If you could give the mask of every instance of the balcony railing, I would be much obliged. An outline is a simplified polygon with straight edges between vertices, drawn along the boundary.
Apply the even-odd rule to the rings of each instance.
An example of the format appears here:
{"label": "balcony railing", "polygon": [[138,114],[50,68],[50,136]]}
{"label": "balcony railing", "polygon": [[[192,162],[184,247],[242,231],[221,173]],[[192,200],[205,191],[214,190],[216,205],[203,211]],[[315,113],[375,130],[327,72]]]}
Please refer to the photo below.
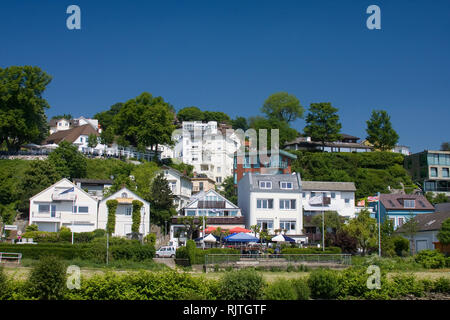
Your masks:
{"label": "balcony railing", "polygon": [[54,213],[48,212],[32,212],[32,217],[35,218],[43,218],[60,219],[61,217],[61,212],[52,212]]}
{"label": "balcony railing", "polygon": [[198,201],[198,207],[199,209],[206,208],[204,209],[211,208],[225,208],[225,201],[206,201],[202,200],[204,201]]}
{"label": "balcony railing", "polygon": [[66,194],[53,193],[52,196],[52,200],[59,201],[73,201],[77,198],[76,197],[75,193],[64,193]]}

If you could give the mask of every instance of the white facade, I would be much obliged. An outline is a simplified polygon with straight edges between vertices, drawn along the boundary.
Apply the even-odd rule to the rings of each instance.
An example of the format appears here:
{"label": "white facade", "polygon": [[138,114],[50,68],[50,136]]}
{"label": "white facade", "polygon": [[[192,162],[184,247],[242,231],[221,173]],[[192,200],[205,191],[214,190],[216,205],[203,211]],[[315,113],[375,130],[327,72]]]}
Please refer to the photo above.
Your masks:
{"label": "white facade", "polygon": [[189,200],[192,195],[192,183],[189,178],[185,176],[179,171],[169,167],[165,166],[164,165],[163,170],[164,176],[168,182],[173,194],[178,198],[175,200],[176,210],[178,211],[188,204]]}
{"label": "white facade", "polygon": [[99,205],[98,216],[98,228],[102,229],[106,229],[108,214],[108,209],[106,203],[109,200],[116,199],[119,203],[116,210],[116,217],[115,230],[112,236],[125,236],[131,232],[132,222],[132,200],[139,200],[144,204],[141,209],[141,217],[140,230],[139,232],[145,236],[149,233],[150,227],[150,204],[126,188],[122,188],[122,189],[101,201]]}
{"label": "white facade", "polygon": [[[302,194],[301,192],[304,214],[307,215],[313,215],[321,213],[323,211],[335,211],[342,216],[351,218],[355,217],[355,192],[353,191],[355,188],[353,183],[345,182],[328,182],[304,181],[302,183]],[[316,205],[310,204],[310,199],[315,196],[319,196],[322,195],[330,200],[330,204],[324,205]]]}
{"label": "white facade", "polygon": [[299,241],[306,242],[306,237],[303,233],[303,216],[301,190],[301,179],[299,174],[256,175],[248,172],[238,183],[238,204],[241,209],[246,219],[246,228],[250,228],[253,225],[259,225],[262,229],[266,229],[272,235],[276,229],[286,230],[285,234]]}
{"label": "white facade", "polygon": [[218,128],[217,121],[211,121],[207,123],[203,123],[200,121],[182,122],[182,133],[175,138],[177,141],[174,150],[174,158],[178,159],[187,164],[194,165],[194,171],[199,174],[205,174],[219,184],[223,182],[226,177],[233,175],[233,161],[234,153],[240,146],[240,142],[237,136],[233,134],[228,136],[223,132],[225,129]]}
{"label": "white facade", "polygon": [[34,196],[30,198],[30,206],[29,223],[38,225],[38,230],[53,232],[59,231],[62,226],[68,227],[75,232],[88,232],[96,229],[97,221],[97,200],[68,180],[63,179]]}
{"label": "white facade", "polygon": [[55,126],[50,127],[50,134],[54,134],[53,133],[58,131],[67,130],[71,128],[70,124],[70,120],[66,119],[58,119]]}

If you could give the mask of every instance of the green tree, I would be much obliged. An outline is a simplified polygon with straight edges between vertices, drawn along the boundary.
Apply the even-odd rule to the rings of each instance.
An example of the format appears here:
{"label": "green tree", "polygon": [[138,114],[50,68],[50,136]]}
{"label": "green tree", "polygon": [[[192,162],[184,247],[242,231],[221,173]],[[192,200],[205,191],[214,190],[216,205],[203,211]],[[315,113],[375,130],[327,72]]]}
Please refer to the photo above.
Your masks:
{"label": "green tree", "polygon": [[88,137],[88,147],[91,148],[95,148],[98,144],[98,139],[97,135],[93,134],[90,134]]}
{"label": "green tree", "polygon": [[185,121],[203,121],[204,119],[204,115],[202,111],[197,107],[193,106],[189,107],[186,107],[179,110],[177,114],[177,119],[182,122]]}
{"label": "green tree", "polygon": [[377,232],[377,223],[375,219],[370,217],[370,212],[366,209],[358,213],[356,217],[349,220],[348,224],[343,227],[350,235],[356,239],[358,243],[358,247],[362,250],[362,255],[364,256],[370,248],[376,247],[378,233]]}
{"label": "green tree", "polygon": [[436,195],[435,196],[433,192],[427,192],[426,191],[425,196],[429,202],[433,205],[439,204],[440,203],[444,203],[448,202],[448,198],[444,193],[440,193]]}
{"label": "green tree", "polygon": [[149,147],[153,150],[157,150],[159,144],[174,145],[171,137],[172,133],[175,128],[173,124],[174,119],[174,115],[171,110],[170,105],[164,101],[161,97],[153,97],[150,93],[144,92],[139,96],[126,102],[122,107],[119,112],[114,118],[113,125],[115,134],[121,137],[118,143],[131,145],[141,150]]}
{"label": "green tree", "polygon": [[251,117],[249,120],[249,124],[252,129],[255,129],[258,135],[258,143],[260,142],[259,135],[259,129],[267,129],[267,148],[270,149],[271,147],[271,129],[279,129],[279,148],[281,148],[286,142],[294,140],[298,136],[298,132],[295,129],[291,128],[287,122],[276,120],[278,119],[268,119],[261,117]]}
{"label": "green tree", "polygon": [[374,145],[375,148],[383,151],[390,150],[395,147],[395,146],[398,141],[399,137],[396,131],[392,127],[390,117],[386,111],[382,110],[373,110],[370,119],[366,121],[367,125],[367,140]]}
{"label": "green tree", "polygon": [[219,193],[234,204],[237,205],[237,200],[236,189],[234,185],[234,180],[233,176],[229,176],[224,180],[222,184],[223,190],[219,190]]}
{"label": "green tree", "polygon": [[143,205],[143,204],[141,201],[137,200],[133,200],[132,203],[132,232],[137,233],[139,232],[141,220],[141,209]]}
{"label": "green tree", "polygon": [[116,218],[116,210],[118,205],[118,201],[114,199],[106,201],[106,205],[108,210],[108,214],[107,221],[106,230],[109,235],[113,234],[115,232]]}
{"label": "green tree", "polygon": [[438,239],[441,244],[446,245],[450,244],[450,218],[448,218],[443,221],[441,228],[438,233],[437,236]]}
{"label": "green tree", "polygon": [[304,108],[300,105],[300,101],[293,95],[291,95],[286,92],[280,92],[270,95],[261,108],[261,112],[265,114],[268,119],[275,119],[282,122],[290,123],[294,121],[299,118],[303,118]]}
{"label": "green tree", "polygon": [[337,113],[338,109],[333,107],[332,107],[331,103],[312,103],[309,108],[309,112],[306,118],[306,125],[304,128],[304,133],[309,136],[310,136],[313,141],[321,141],[324,149],[325,142],[330,142],[338,140],[341,138],[340,131],[342,126],[339,121],[339,117]]}
{"label": "green tree", "polygon": [[[324,213],[324,217],[325,239],[327,243],[328,238],[334,238],[336,234],[341,228],[344,222],[344,218],[340,216],[339,215],[336,211],[325,211]],[[311,223],[318,228],[322,234],[322,214],[318,214],[312,217]],[[327,237],[327,230],[331,230],[331,237]]]}
{"label": "green tree", "polygon": [[[130,174],[134,177],[134,182],[136,193],[140,196],[147,201],[152,201],[152,186],[153,180],[157,173],[160,169],[156,163],[152,162],[144,162],[144,163],[134,167]],[[129,183],[131,189],[133,187],[133,183]]]}
{"label": "green tree", "polygon": [[5,145],[9,151],[13,151],[18,150],[22,144],[32,142],[39,143],[45,138],[48,133],[47,119],[44,110],[49,108],[48,102],[42,97],[43,93],[51,80],[51,76],[47,74],[38,67],[26,66],[12,66],[5,68],[0,68],[0,146]]}
{"label": "green tree", "polygon": [[203,114],[203,120],[204,122],[215,121],[219,123],[223,123],[230,124],[231,122],[231,120],[229,116],[223,112],[211,111],[204,111]]}
{"label": "green tree", "polygon": [[415,236],[419,230],[419,226],[418,221],[414,218],[414,214],[410,213],[406,221],[403,226],[403,230],[405,231],[405,235],[409,237],[410,243],[410,247],[411,253],[413,256],[416,252],[415,244]]}
{"label": "green tree", "polygon": [[394,256],[396,252],[395,251],[395,246],[393,234],[394,234],[394,222],[389,219],[385,219],[385,220],[381,225],[380,231],[381,235],[381,251],[383,256]]}
{"label": "green tree", "polygon": [[245,132],[248,128],[249,130],[249,125],[247,119],[244,117],[236,117],[235,119],[231,121],[232,127],[235,131],[237,129],[241,129]]}
{"label": "green tree", "polygon": [[77,178],[82,178],[86,177],[87,163],[86,159],[83,154],[79,152],[77,147],[66,141],[62,141],[56,149],[50,153],[48,157],[48,161],[54,165],[58,173],[62,176],[70,179]]}
{"label": "green tree", "polygon": [[187,238],[188,239],[192,240],[193,236],[195,232],[200,230],[203,226],[203,221],[205,221],[205,227],[207,224],[206,225],[207,219],[207,217],[201,216],[197,217],[191,216],[185,216],[180,218],[179,217],[179,222],[184,225],[184,228],[186,232]]}
{"label": "green tree", "polygon": [[54,116],[51,118],[52,120],[57,119],[62,119],[71,120],[73,118],[71,114],[65,114],[61,115],[58,115]]}
{"label": "green tree", "polygon": [[450,142],[443,142],[441,145],[441,151],[450,151]]}
{"label": "green tree", "polygon": [[172,192],[168,184],[168,182],[163,173],[159,173],[153,180],[151,188],[151,207],[152,221],[160,226],[164,226],[165,222],[166,221],[170,222],[172,216],[176,214],[176,211],[174,205],[174,201],[175,197]]}
{"label": "green tree", "polygon": [[114,121],[114,117],[118,114],[123,105],[123,103],[117,103],[113,105],[112,105],[109,110],[101,112],[98,113],[94,115],[94,119],[98,120],[103,132],[112,127]]}

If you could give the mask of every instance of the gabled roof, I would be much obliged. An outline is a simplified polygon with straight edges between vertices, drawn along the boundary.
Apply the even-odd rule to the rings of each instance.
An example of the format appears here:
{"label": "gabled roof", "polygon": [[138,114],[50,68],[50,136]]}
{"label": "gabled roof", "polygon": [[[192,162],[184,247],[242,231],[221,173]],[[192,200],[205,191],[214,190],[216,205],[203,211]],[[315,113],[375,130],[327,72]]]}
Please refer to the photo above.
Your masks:
{"label": "gabled roof", "polygon": [[190,199],[190,202],[183,208],[187,208],[190,207],[196,203],[196,202],[201,201],[207,196],[211,194],[212,193],[225,201],[234,208],[237,209],[239,209],[239,207],[214,190],[212,189],[211,189],[207,191],[201,191],[193,195]]}
{"label": "gabled roof", "polygon": [[355,192],[356,188],[354,182],[337,182],[317,181],[302,181],[302,190],[307,191],[311,190],[312,191],[342,191]]}
{"label": "gabled roof", "polygon": [[43,144],[50,144],[54,143],[58,144],[62,141],[67,141],[71,143],[78,139],[79,135],[85,135],[89,136],[90,134],[94,134],[99,137],[99,133],[89,124],[85,125],[79,126],[71,128],[72,129],[58,131],[54,133],[49,136],[44,140]]}
{"label": "gabled roof", "polygon": [[184,178],[188,180],[190,180],[190,178],[178,170],[169,166],[165,165],[161,166],[161,169],[164,170],[168,170],[174,173],[179,176],[181,177],[179,178]]}
{"label": "gabled roof", "polygon": [[124,187],[119,190],[106,198],[105,198],[100,202],[106,202],[107,200],[121,198],[116,196],[123,192],[130,193],[136,198],[142,202],[147,205],[150,205],[150,203],[139,196],[135,193],[129,190],[128,188]]}
{"label": "gabled roof", "polygon": [[[414,220],[417,221],[418,225],[418,231],[431,231],[440,230],[442,225],[443,221],[450,217],[450,212],[439,212],[441,213],[436,213],[420,214],[414,217]],[[396,230],[396,232],[402,233],[406,232],[406,228],[403,224],[401,227]]]}
{"label": "gabled roof", "polygon": [[[401,194],[380,194],[380,200],[382,204],[386,210],[408,210],[406,211],[415,210],[436,210],[430,203],[423,195]],[[415,208],[405,208],[402,200],[415,200]]]}
{"label": "gabled roof", "polygon": [[65,181],[72,185],[72,186],[80,191],[86,195],[93,200],[97,202],[98,201],[89,194],[82,189],[77,186],[66,178],[62,178],[62,179],[35,195],[31,197],[30,198],[29,200],[31,201],[43,193],[53,188],[57,185],[64,181]]}

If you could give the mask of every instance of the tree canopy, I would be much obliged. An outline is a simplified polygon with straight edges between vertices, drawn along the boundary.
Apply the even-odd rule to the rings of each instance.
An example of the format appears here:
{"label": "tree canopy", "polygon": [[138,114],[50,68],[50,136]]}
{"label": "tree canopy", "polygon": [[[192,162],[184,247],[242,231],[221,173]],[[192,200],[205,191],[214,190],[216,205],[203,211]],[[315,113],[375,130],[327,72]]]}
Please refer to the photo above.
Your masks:
{"label": "tree canopy", "polygon": [[43,93],[51,80],[50,76],[38,67],[26,66],[13,66],[4,69],[0,68],[0,109],[0,146],[6,146],[7,150],[14,151],[19,149],[21,145],[32,142],[39,143],[45,138],[48,132],[47,118],[44,111],[50,107],[48,103],[42,96]]}
{"label": "tree canopy", "polygon": [[373,110],[370,119],[366,121],[367,125],[367,140],[374,145],[375,148],[384,151],[394,148],[398,141],[399,137],[397,133],[392,127],[391,121],[389,116],[386,111],[382,110]]}
{"label": "tree canopy", "polygon": [[354,218],[349,220],[348,224],[345,225],[344,228],[349,234],[357,240],[358,246],[362,251],[362,255],[365,255],[370,248],[376,247],[377,243],[377,224],[375,219],[370,217],[370,212],[367,210],[363,210]]}
{"label": "tree canopy", "polygon": [[441,228],[438,233],[437,236],[438,239],[441,244],[446,245],[450,244],[450,218],[447,218],[442,224]]}
{"label": "tree canopy", "polygon": [[259,129],[267,129],[267,148],[270,149],[271,147],[271,129],[279,129],[279,148],[285,144],[286,142],[294,140],[298,136],[298,132],[295,129],[291,128],[287,122],[276,120],[278,119],[267,119],[263,117],[251,117],[249,121],[250,128],[255,129],[258,135],[258,143],[260,142],[259,135]]}
{"label": "tree canopy", "polygon": [[318,141],[322,142],[323,147],[326,142],[330,142],[338,140],[341,138],[340,131],[342,126],[339,121],[339,117],[337,113],[338,109],[333,107],[332,107],[331,103],[312,103],[309,108],[309,112],[306,118],[306,125],[304,128],[304,133],[309,136],[310,136],[313,141]]}
{"label": "tree canopy", "polygon": [[450,142],[443,142],[441,145],[441,151],[450,151]]}
{"label": "tree canopy", "polygon": [[57,172],[62,176],[70,179],[77,178],[83,178],[86,176],[86,172],[87,164],[86,159],[83,154],[81,154],[76,146],[66,141],[62,141],[56,149],[50,153],[48,157],[48,161],[52,163],[55,167]]}
{"label": "tree canopy", "polygon": [[186,107],[179,110],[177,114],[177,119],[182,122],[183,121],[203,121],[204,119],[204,115],[202,111],[197,107],[193,106],[189,107]]}
{"label": "tree canopy", "polygon": [[289,123],[303,117],[304,112],[304,108],[300,105],[300,101],[293,95],[291,95],[286,92],[280,92],[272,94],[268,97],[264,104],[261,108],[261,112],[265,114],[268,119],[275,119],[279,121]]}

